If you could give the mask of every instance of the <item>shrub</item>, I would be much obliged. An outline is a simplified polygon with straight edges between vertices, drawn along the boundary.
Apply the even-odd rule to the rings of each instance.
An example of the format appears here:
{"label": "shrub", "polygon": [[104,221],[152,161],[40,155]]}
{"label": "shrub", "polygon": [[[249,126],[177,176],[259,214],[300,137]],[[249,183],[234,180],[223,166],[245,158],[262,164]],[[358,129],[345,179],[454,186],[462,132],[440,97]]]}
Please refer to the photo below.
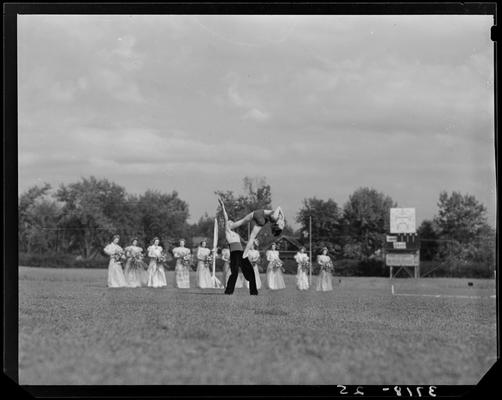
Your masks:
{"label": "shrub", "polygon": [[420,272],[421,276],[434,277],[454,277],[477,278],[492,278],[495,266],[479,262],[460,263],[433,261],[423,261],[420,265]]}
{"label": "shrub", "polygon": [[103,256],[98,256],[93,259],[85,259],[79,258],[74,255],[68,254],[53,253],[41,254],[19,253],[19,260],[18,264],[23,266],[42,267],[65,268],[107,268],[109,259]]}

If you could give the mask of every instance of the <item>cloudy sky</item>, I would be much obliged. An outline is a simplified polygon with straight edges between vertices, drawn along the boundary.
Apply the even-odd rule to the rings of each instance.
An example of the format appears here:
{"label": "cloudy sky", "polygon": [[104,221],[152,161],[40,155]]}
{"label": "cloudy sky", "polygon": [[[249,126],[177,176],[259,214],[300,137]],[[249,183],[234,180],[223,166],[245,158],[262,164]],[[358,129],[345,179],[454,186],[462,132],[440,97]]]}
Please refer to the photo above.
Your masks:
{"label": "cloudy sky", "polygon": [[176,190],[190,205],[191,221],[216,209],[215,189],[241,191],[243,176],[265,176],[272,187],[274,203],[282,205],[291,223],[304,197],[333,198],[341,206],[358,186],[369,186],[384,192],[404,207],[416,207],[418,222],[435,214],[440,190],[455,190],[473,194],[486,205],[492,224],[495,216],[493,45],[490,39],[492,16],[60,16],[18,15],[19,143],[19,192],[44,181],[55,186],[92,175],[107,178],[126,187],[130,193],[140,193],[150,188],[166,192]]}

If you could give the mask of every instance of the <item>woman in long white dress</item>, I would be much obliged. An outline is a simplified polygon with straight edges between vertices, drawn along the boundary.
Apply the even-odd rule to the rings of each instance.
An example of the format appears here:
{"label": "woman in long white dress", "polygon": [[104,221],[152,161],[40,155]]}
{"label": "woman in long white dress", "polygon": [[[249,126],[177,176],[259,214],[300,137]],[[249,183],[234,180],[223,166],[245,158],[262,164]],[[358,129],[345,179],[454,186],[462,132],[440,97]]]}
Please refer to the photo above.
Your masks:
{"label": "woman in long white dress", "polygon": [[272,242],[271,249],[266,252],[266,257],[268,262],[267,273],[267,285],[269,289],[274,290],[285,289],[285,284],[282,272],[283,264],[279,256],[279,252],[276,248],[276,244]]}
{"label": "woman in long white dress", "polygon": [[121,287],[127,287],[128,285],[123,272],[122,264],[125,260],[125,255],[122,247],[118,245],[120,239],[119,235],[114,235],[111,243],[107,245],[104,249],[104,251],[110,258],[108,269],[108,276],[107,283],[108,287],[114,288]]}
{"label": "woman in long white dress", "polygon": [[167,282],[164,267],[162,264],[165,260],[163,253],[162,248],[159,244],[159,239],[154,237],[153,243],[147,250],[150,261],[148,269],[148,277],[147,286],[155,288],[163,287],[167,286]]}
{"label": "woman in long white dress", "polygon": [[319,275],[317,279],[316,290],[319,291],[333,291],[332,282],[332,276],[333,264],[330,257],[328,255],[328,250],[325,246],[322,250],[322,254],[317,256],[317,262],[321,269]]}
{"label": "woman in long white dress", "polygon": [[125,264],[124,273],[126,281],[129,287],[137,287],[146,286],[148,279],[148,275],[146,271],[147,265],[144,263],[143,258],[142,248],[138,246],[138,242],[136,238],[134,238],[131,243],[131,245],[125,248],[125,252],[127,260]]}
{"label": "woman in long white dress", "polygon": [[223,273],[224,277],[223,281],[226,288],[228,280],[231,274],[230,263],[230,250],[228,246],[224,248],[223,247],[221,254],[221,258],[224,264],[223,265]]}
{"label": "woman in long white dress", "polygon": [[190,274],[189,270],[191,258],[191,253],[190,249],[185,247],[185,239],[180,239],[179,243],[179,247],[173,248],[173,254],[176,260],[175,273],[175,284],[177,288],[190,288]]}
{"label": "woman in long white dress", "polygon": [[296,278],[296,283],[297,289],[302,290],[308,290],[309,288],[308,272],[309,264],[309,258],[305,251],[307,250],[303,246],[298,253],[294,257],[298,265],[297,273]]}
{"label": "woman in long white dress", "polygon": [[207,241],[202,241],[199,246],[197,250],[197,261],[196,280],[196,284],[198,288],[212,288],[211,274],[210,269],[210,258],[211,250],[207,246]]}
{"label": "woman in long white dress", "polygon": [[[259,270],[258,265],[260,261],[260,254],[258,250],[255,250],[259,243],[258,240],[254,239],[253,243],[248,252],[248,258],[253,267],[253,269],[255,276],[256,283],[256,287],[258,290],[261,289],[261,283],[260,274]],[[249,281],[245,280],[245,285],[249,290]]]}

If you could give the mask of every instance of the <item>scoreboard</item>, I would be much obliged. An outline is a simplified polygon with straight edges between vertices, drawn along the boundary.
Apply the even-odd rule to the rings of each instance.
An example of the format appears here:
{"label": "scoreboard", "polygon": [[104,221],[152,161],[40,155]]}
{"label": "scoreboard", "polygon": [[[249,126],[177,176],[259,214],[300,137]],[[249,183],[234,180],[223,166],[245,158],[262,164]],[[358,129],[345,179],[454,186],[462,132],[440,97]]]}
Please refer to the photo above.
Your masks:
{"label": "scoreboard", "polygon": [[385,247],[386,252],[405,252],[416,251],[420,249],[420,241],[416,233],[406,233],[402,234],[392,234],[386,236]]}
{"label": "scoreboard", "polygon": [[415,208],[390,208],[390,231],[386,236],[384,248],[386,265],[390,268],[390,275],[391,279],[393,267],[412,267],[415,271],[415,277],[419,276],[419,259],[420,241],[416,232],[415,217]]}

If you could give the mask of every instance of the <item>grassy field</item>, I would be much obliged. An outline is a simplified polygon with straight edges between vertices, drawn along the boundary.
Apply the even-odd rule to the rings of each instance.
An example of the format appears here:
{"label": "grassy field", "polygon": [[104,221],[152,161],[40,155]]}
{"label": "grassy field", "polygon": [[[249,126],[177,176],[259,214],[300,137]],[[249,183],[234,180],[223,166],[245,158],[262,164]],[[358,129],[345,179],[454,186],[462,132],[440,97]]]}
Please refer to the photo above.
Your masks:
{"label": "grassy field", "polygon": [[21,384],[118,384],[367,384],[476,384],[496,360],[496,315],[493,280],[451,279],[395,279],[396,292],[416,293],[480,294],[481,298],[392,296],[388,278],[335,278],[335,291],[324,293],[314,291],[300,292],[295,289],[293,276],[286,276],[287,289],[280,291],[261,290],[259,296],[249,296],[247,289],[237,289],[234,296],[224,296],[221,290],[177,289],[173,288],[174,272],[168,274],[168,289],[106,289],[106,270],[19,268],[19,376]]}

